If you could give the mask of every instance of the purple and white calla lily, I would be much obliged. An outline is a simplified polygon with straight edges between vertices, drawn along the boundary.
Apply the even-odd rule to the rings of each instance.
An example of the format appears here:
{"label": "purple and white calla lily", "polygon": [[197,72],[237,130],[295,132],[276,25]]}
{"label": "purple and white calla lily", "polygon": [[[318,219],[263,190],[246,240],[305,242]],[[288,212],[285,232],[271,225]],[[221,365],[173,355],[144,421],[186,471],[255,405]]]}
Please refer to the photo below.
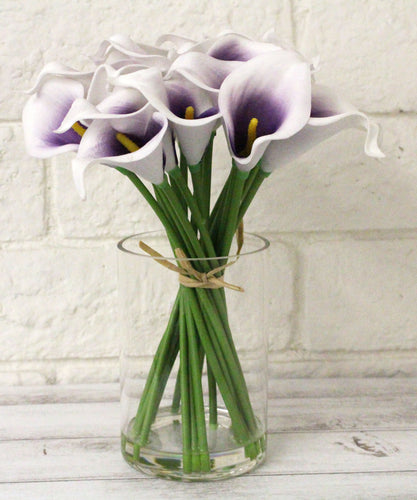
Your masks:
{"label": "purple and white calla lily", "polygon": [[165,136],[169,135],[167,119],[160,113],[148,106],[129,116],[112,119],[95,119],[83,134],[77,156],[72,163],[74,182],[79,193],[82,198],[86,197],[84,182],[84,175],[86,168],[94,164],[103,164],[114,168],[121,167],[154,184],[162,184],[164,177],[164,147],[167,143]]}
{"label": "purple and white calla lily", "polygon": [[312,99],[311,116],[305,127],[296,134],[284,141],[272,142],[266,151],[262,161],[262,169],[267,172],[271,172],[275,169],[291,162],[315,146],[343,130],[347,128],[358,128],[366,130],[366,137],[364,147],[365,154],[372,157],[381,158],[385,156],[380,149],[377,144],[379,127],[374,123],[363,113],[358,110],[351,104],[339,96],[330,88],[320,85],[314,85],[312,89]]}
{"label": "purple and white calla lily", "polygon": [[153,107],[165,115],[171,124],[180,145],[182,151],[186,158],[189,165],[196,165],[201,159],[214,129],[219,125],[220,114],[217,107],[215,98],[209,93],[197,87],[187,80],[180,77],[164,80],[160,72],[153,68],[132,73],[120,74],[113,79],[115,85],[135,88],[141,92]]}
{"label": "purple and white calla lily", "polygon": [[54,77],[50,76],[39,86],[35,94],[30,97],[23,110],[22,119],[26,148],[30,155],[40,158],[47,158],[60,153],[78,150],[81,137],[71,128],[61,135],[55,132],[68,112],[74,101],[84,97],[85,90],[82,82],[62,77]]}
{"label": "purple and white calla lily", "polygon": [[300,131],[305,125],[310,117],[311,105],[311,77],[309,64],[295,52],[280,50],[255,57],[230,74],[224,81],[219,92],[219,108],[222,115],[230,152],[237,167],[243,171],[249,171],[257,164],[271,142],[286,139]]}

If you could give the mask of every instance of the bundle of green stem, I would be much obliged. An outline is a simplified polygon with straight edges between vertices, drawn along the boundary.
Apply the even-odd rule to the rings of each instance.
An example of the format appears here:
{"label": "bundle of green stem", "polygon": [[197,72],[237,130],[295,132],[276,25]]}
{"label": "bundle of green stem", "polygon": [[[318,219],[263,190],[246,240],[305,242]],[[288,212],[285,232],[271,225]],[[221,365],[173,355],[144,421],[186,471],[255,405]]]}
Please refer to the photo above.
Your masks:
{"label": "bundle of green stem", "polygon": [[[140,456],[140,448],[146,445],[175,361],[179,356],[179,367],[171,410],[181,414],[183,450],[182,464],[184,473],[210,472],[211,466],[207,435],[208,426],[217,427],[217,399],[220,392],[231,421],[231,426],[235,440],[243,448],[248,458],[255,459],[264,448],[264,431],[260,426],[252,408],[246,384],[229,326],[224,288],[190,287],[181,284],[167,326],[152,363],[132,428],[134,440],[134,458]],[[234,165],[214,207],[210,212],[212,153],[213,137],[200,163],[190,167],[181,155],[180,166],[169,172],[163,183],[154,187],[154,194],[132,173],[123,169],[118,169],[129,178],[146,199],[164,226],[173,251],[180,248],[187,257],[198,259],[192,262],[197,272],[206,273],[226,263],[235,233],[260,185],[267,175],[258,166],[249,173],[240,171]],[[206,364],[208,387],[208,404],[204,401],[202,380],[204,369]],[[187,184],[191,176],[192,191]],[[224,271],[218,271],[220,278]]]}

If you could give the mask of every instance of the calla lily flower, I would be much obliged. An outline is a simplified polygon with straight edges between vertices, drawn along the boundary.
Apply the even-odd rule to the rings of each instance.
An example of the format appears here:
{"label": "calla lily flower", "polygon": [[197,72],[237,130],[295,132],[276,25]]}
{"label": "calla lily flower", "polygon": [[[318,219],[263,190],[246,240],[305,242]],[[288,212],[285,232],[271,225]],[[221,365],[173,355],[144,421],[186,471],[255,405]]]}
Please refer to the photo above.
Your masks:
{"label": "calla lily flower", "polygon": [[136,63],[148,67],[156,67],[165,72],[170,67],[170,60],[167,58],[168,52],[163,49],[144,44],[138,44],[134,42],[128,37],[124,35],[114,35],[101,43],[97,52],[92,58],[94,62],[98,65],[105,63],[119,67],[122,60],[123,64]]}
{"label": "calla lily flower", "polygon": [[183,78],[179,77],[164,81],[160,72],[154,68],[126,74],[120,74],[115,77],[113,83],[117,85],[135,88],[141,92],[153,107],[165,115],[170,122],[180,145],[182,151],[190,165],[196,165],[201,159],[214,129],[218,126],[220,117],[215,98],[209,93],[197,87]]}
{"label": "calla lily flower", "polygon": [[154,184],[159,184],[163,182],[164,174],[164,155],[163,146],[168,142],[164,139],[168,131],[168,121],[161,113],[153,111],[151,107],[147,107],[129,116],[112,119],[97,119],[93,121],[83,135],[76,158],[72,163],[74,181],[81,198],[85,198],[84,174],[87,167],[94,164],[102,164],[112,167],[122,167],[133,172],[138,176]]}
{"label": "calla lily flower", "polygon": [[241,66],[244,63],[237,61],[224,61],[200,52],[186,52],[178,57],[172,64],[166,78],[172,77],[176,73],[187,79],[199,87],[208,91],[217,93],[225,78],[234,70]]}
{"label": "calla lily flower", "polygon": [[[66,116],[59,127],[56,131],[58,133],[64,133],[73,127],[89,139],[90,133],[87,135],[83,128],[89,128],[92,122],[99,120],[111,120],[113,125],[118,120],[122,120],[118,128],[124,127],[128,124],[132,123],[140,129],[144,127],[141,124],[146,123],[155,110],[146,100],[143,95],[136,90],[131,88],[115,88],[114,91],[101,102],[95,106],[86,99],[79,99],[75,100]],[[164,160],[163,165],[166,172],[175,167],[177,163],[173,144],[172,135],[169,129],[167,129],[162,141],[163,157]],[[80,181],[80,173],[77,171],[75,175],[77,187],[83,196],[85,195],[82,179]],[[77,158],[74,164],[80,169],[80,163]],[[82,142],[81,154],[84,149],[84,142]],[[149,181],[151,179],[145,171],[145,175]],[[130,118],[132,122],[128,121]]]}
{"label": "calla lily flower", "polygon": [[296,134],[284,141],[272,142],[266,151],[262,161],[262,170],[270,172],[294,160],[318,144],[347,128],[356,128],[365,129],[367,133],[364,146],[365,153],[369,156],[380,158],[385,156],[379,148],[377,143],[379,128],[365,115],[348,102],[336,94],[333,90],[321,85],[314,85],[312,91],[312,99],[311,116],[305,127]]}
{"label": "calla lily flower", "polygon": [[24,108],[22,118],[26,149],[30,155],[40,158],[47,158],[59,153],[78,150],[80,137],[72,128],[61,135],[55,132],[68,112],[75,100],[83,97],[85,90],[82,83],[71,79],[51,76],[42,83],[35,94],[30,97]]}
{"label": "calla lily flower", "polygon": [[280,50],[255,57],[230,74],[224,81],[220,89],[218,103],[223,119],[230,152],[236,165],[240,170],[249,171],[256,165],[271,142],[286,139],[300,131],[305,125],[310,117],[311,105],[311,78],[309,64],[295,52]]}

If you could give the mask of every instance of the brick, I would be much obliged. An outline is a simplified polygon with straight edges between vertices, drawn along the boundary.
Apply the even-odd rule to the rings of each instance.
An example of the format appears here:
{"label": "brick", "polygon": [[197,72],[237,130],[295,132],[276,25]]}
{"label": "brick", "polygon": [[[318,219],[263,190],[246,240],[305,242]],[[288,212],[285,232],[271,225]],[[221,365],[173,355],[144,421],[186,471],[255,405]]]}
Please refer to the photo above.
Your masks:
{"label": "brick", "polygon": [[417,293],[416,271],[417,267],[417,240],[406,239],[394,241],[349,241],[317,242],[305,248],[304,311],[301,321],[301,333],[303,345],[309,350],[328,351],[340,350],[357,351],[399,349],[404,350],[417,348],[417,334],[415,326],[417,321],[417,311],[415,304]]}
{"label": "brick", "polygon": [[386,155],[384,159],[367,158],[363,152],[364,132],[347,129],[308,152],[293,163],[277,169],[264,183],[248,212],[246,219],[247,226],[257,231],[283,232],[304,231],[330,231],[412,229],[417,228],[417,190],[415,157],[417,153],[416,137],[417,131],[417,122],[413,116],[400,115],[396,117],[377,118],[382,130],[382,148]]}
{"label": "brick", "polygon": [[317,81],[338,89],[357,106],[369,112],[383,111],[387,112],[417,110],[417,94],[415,90],[415,76],[417,72],[417,13],[414,0],[402,0],[390,1],[370,0],[366,2],[362,0],[343,1],[310,0],[302,2],[295,11],[295,22],[304,28],[296,30],[300,33],[298,44],[301,50],[315,51],[321,60],[321,69],[316,75]]}
{"label": "brick", "polygon": [[24,149],[22,133],[20,127],[14,126],[0,126],[0,240],[4,241],[33,239],[43,235],[46,229],[44,213],[45,199],[44,201],[45,186],[44,169],[41,162],[27,156]]}
{"label": "brick", "polygon": [[119,342],[118,331],[115,321],[116,273],[115,268],[115,249],[107,247],[98,248],[46,248],[35,250],[10,250],[1,252],[0,257],[1,290],[2,304],[0,321],[2,334],[2,344],[1,359],[6,360],[23,360],[102,357],[117,355]]}

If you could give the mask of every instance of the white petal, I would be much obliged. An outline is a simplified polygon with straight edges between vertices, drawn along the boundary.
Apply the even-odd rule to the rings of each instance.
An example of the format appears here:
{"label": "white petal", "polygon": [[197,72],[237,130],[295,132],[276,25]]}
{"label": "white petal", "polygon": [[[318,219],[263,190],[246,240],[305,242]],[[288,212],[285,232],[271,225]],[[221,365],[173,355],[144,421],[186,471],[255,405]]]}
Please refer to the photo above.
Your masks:
{"label": "white petal", "polygon": [[180,123],[173,123],[173,127],[182,151],[189,165],[196,165],[200,161],[209,142],[213,131],[218,125],[218,119],[216,119],[207,123],[191,126],[183,122],[194,122],[198,120],[185,120]]}
{"label": "white petal", "polygon": [[367,118],[363,113],[356,111],[357,112],[346,113],[338,115],[332,117],[311,119],[305,127],[295,135],[285,140],[276,142],[271,142],[262,160],[262,169],[267,172],[271,172],[280,167],[292,162],[305,153],[327,139],[347,128],[366,128],[367,132],[365,143],[365,152],[368,156],[381,158],[385,156],[379,148],[377,143],[378,135],[378,126]]}
{"label": "white petal", "polygon": [[312,91],[312,116],[308,122],[311,126],[328,128],[326,138],[337,133],[344,128],[355,127],[365,129],[367,133],[364,147],[366,155],[380,158],[385,156],[379,148],[377,143],[379,127],[374,123],[363,113],[358,110],[350,103],[344,99],[331,89],[322,85],[314,85]]}
{"label": "white petal", "polygon": [[86,200],[86,192],[84,178],[85,171],[90,164],[89,160],[74,158],[71,163],[72,167],[72,171],[74,184],[79,195],[82,200]]}

